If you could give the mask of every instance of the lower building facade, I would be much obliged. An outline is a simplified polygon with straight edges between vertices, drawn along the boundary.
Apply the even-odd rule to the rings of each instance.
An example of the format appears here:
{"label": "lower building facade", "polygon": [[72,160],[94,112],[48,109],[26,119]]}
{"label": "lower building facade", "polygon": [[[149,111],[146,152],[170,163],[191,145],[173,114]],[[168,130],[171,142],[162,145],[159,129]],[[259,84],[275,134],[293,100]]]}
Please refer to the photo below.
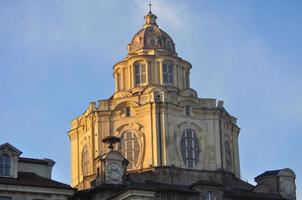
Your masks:
{"label": "lower building facade", "polygon": [[51,179],[52,168],[56,162],[50,159],[43,159],[29,158],[21,157],[22,152],[15,147],[8,143],[0,145],[0,200],[66,200],[74,194],[75,190],[70,186],[64,183],[59,182]]}

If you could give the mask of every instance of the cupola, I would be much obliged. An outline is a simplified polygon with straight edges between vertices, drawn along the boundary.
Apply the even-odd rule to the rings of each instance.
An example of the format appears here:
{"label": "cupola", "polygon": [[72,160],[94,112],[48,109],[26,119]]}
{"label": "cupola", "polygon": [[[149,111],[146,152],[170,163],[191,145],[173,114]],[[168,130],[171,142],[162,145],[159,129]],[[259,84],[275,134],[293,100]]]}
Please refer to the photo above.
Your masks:
{"label": "cupola", "polygon": [[144,17],[145,21],[144,27],[136,33],[132,39],[130,44],[128,44],[128,53],[131,54],[135,54],[145,50],[146,51],[155,49],[161,51],[165,51],[168,53],[176,55],[175,46],[175,45],[172,39],[166,32],[159,28],[156,21],[157,17],[157,16],[153,14],[150,9],[148,14]]}

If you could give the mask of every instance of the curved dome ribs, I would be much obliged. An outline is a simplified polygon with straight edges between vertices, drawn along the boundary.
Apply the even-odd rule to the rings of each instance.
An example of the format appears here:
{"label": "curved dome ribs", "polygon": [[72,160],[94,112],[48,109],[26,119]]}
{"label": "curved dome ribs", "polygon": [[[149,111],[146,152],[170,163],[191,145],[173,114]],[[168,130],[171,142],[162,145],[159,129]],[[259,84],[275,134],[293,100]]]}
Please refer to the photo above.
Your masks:
{"label": "curved dome ribs", "polygon": [[173,54],[176,54],[175,49],[175,45],[171,37],[164,31],[159,28],[156,22],[156,18],[158,18],[151,12],[149,12],[145,17],[145,24],[143,29],[142,29],[136,33],[128,46],[128,53],[130,54],[134,54],[141,50],[147,50],[158,49],[165,50]]}

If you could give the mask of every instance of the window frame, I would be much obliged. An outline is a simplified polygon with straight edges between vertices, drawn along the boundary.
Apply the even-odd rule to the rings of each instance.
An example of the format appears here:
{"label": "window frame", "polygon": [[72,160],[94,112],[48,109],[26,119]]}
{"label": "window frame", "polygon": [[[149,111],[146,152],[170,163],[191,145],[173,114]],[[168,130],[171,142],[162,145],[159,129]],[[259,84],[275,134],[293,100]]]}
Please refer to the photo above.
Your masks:
{"label": "window frame", "polygon": [[187,105],[185,107],[185,115],[187,116],[191,116],[191,106]]}
{"label": "window frame", "polygon": [[145,84],[147,81],[147,68],[145,63],[137,62],[135,63],[134,64],[134,82],[135,86],[140,86],[138,85]]}
{"label": "window frame", "polygon": [[89,161],[90,163],[89,154],[88,144],[85,144],[82,149],[82,174],[85,176],[89,174]]}
{"label": "window frame", "polygon": [[185,88],[190,88],[190,78],[189,73],[187,70],[185,73]]}
{"label": "window frame", "polygon": [[194,168],[198,165],[199,161],[199,157],[201,152],[201,149],[199,144],[200,142],[199,141],[195,130],[191,128],[187,128],[183,130],[182,135],[180,142],[182,159],[185,165],[190,168]]}
{"label": "window frame", "polygon": [[206,199],[204,200],[215,200],[216,199],[214,193],[212,191],[208,191],[206,197]]}
{"label": "window frame", "polygon": [[[121,142],[119,144],[119,150],[124,157],[129,161],[128,168],[129,170],[135,169],[139,161],[139,157],[141,152],[141,145],[139,139],[138,133],[137,133],[134,131],[126,131],[122,133],[120,137],[121,138]],[[134,148],[136,147],[137,144],[138,149]],[[131,155],[131,159],[130,160],[129,155]],[[129,134],[131,134],[130,138],[129,135]]]}
{"label": "window frame", "polygon": [[173,85],[174,83],[174,66],[172,62],[163,62],[162,73],[163,73],[163,83],[165,83],[167,85]]}
{"label": "window frame", "polygon": [[126,106],[125,109],[125,117],[130,117],[131,115],[131,108],[128,106]]}
{"label": "window frame", "polygon": [[10,156],[7,154],[5,153],[0,155],[0,176],[7,177],[11,176],[12,160]]}

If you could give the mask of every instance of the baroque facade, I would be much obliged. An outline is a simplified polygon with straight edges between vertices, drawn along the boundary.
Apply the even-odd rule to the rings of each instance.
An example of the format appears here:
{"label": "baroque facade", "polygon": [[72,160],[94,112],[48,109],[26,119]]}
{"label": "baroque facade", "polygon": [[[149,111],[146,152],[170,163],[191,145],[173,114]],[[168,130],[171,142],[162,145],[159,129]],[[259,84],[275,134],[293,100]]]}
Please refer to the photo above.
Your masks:
{"label": "baroque facade", "polygon": [[157,26],[155,14],[149,13],[145,18],[145,24],[142,30],[135,34],[131,42],[128,46],[128,57],[114,65],[115,92],[110,99],[98,101],[98,106],[92,102],[83,114],[72,121],[69,133],[71,144],[72,159],[71,163],[72,169],[72,186],[82,188],[90,187],[89,181],[95,178],[97,173],[97,159],[99,155],[106,153],[107,149],[101,141],[107,136],[112,135],[121,137],[122,141],[118,148],[129,161],[128,171],[142,170],[152,167],[173,165],[177,167],[200,170],[218,170],[222,169],[231,172],[240,177],[238,142],[239,128],[236,124],[236,118],[230,115],[223,107],[223,102],[212,99],[198,98],[196,93],[190,86],[190,74],[191,64],[177,55],[172,38]]}
{"label": "baroque facade", "polygon": [[[115,83],[115,93],[108,99],[90,103],[85,112],[71,121],[71,128],[68,133],[71,144],[71,185],[81,190],[74,198],[103,199],[109,198],[114,199],[135,199],[135,194],[146,195],[146,199],[171,199],[157,197],[161,195],[167,196],[171,193],[156,193],[160,184],[174,195],[179,193],[186,199],[237,199],[231,196],[236,192],[229,190],[225,193],[225,186],[244,190],[246,195],[254,195],[253,186],[240,180],[240,168],[238,144],[238,138],[240,129],[236,123],[236,118],[228,113],[223,105],[223,101],[206,98],[199,98],[195,90],[190,87],[190,72],[192,65],[187,61],[178,56],[173,40],[166,32],[159,28],[156,21],[157,17],[151,11],[146,15],[144,27],[136,33],[128,45],[128,56],[114,65],[113,72]],[[114,147],[113,151],[118,152],[129,162],[125,182],[118,184],[112,188],[102,181],[106,175],[102,161],[102,156],[108,154],[108,149],[102,141],[109,136],[118,136],[122,141]],[[267,187],[266,174],[257,178],[262,184],[263,188],[257,187],[258,191],[274,194],[262,199],[282,199],[279,192],[273,192]],[[285,169],[287,176],[293,185],[295,176],[291,170]],[[90,197],[86,195],[98,195],[98,190],[104,198]],[[272,176],[277,177],[280,170]],[[117,193],[117,191],[124,191],[124,193]],[[145,196],[138,196],[139,200]]]}

